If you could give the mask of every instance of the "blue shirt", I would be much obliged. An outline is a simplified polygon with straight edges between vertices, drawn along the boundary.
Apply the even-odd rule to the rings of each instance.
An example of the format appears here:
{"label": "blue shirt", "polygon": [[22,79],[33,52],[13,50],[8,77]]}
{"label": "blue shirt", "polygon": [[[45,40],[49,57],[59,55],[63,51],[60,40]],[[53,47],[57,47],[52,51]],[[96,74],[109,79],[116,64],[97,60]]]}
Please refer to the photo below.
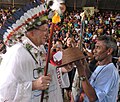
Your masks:
{"label": "blue shirt", "polygon": [[[117,68],[115,67],[113,63],[109,63],[111,64],[100,66],[98,66],[95,70],[91,76],[89,80],[90,82],[90,83],[95,90],[96,92],[96,94],[98,98],[95,102],[115,102],[117,101],[117,97],[119,89],[119,76]],[[86,97],[85,95],[84,102],[89,102],[87,95]]]}

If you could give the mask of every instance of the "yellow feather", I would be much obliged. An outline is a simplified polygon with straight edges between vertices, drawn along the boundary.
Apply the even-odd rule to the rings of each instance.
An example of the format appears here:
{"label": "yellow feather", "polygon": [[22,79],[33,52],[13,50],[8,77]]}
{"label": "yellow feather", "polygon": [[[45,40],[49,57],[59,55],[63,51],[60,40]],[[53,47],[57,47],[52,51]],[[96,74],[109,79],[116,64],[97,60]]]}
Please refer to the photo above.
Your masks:
{"label": "yellow feather", "polygon": [[52,23],[56,23],[55,24],[61,21],[61,19],[58,13],[56,11],[55,14],[52,18]]}

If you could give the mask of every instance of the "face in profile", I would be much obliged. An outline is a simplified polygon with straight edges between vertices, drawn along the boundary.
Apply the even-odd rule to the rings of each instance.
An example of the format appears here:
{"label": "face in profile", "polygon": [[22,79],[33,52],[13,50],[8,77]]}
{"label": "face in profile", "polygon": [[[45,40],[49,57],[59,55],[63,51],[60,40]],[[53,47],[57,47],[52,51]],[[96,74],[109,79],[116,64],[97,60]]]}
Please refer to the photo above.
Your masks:
{"label": "face in profile", "polygon": [[98,40],[95,46],[95,48],[93,52],[94,54],[94,56],[97,61],[101,61],[105,59],[108,55],[108,53],[107,55],[108,51],[104,43],[104,41],[100,41]]}
{"label": "face in profile", "polygon": [[49,25],[46,24],[42,25],[36,29],[30,30],[32,31],[27,32],[26,36],[37,46],[39,46],[45,43],[46,39],[48,39],[48,26]]}

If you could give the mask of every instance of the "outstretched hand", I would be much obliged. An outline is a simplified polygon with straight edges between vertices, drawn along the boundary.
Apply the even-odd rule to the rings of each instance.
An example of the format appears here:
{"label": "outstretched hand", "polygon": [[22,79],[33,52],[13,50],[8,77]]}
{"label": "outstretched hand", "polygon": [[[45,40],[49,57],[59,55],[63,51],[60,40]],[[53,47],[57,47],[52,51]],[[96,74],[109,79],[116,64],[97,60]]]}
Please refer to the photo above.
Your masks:
{"label": "outstretched hand", "polygon": [[85,75],[85,76],[89,77],[91,74],[90,70],[88,66],[88,64],[86,60],[87,59],[83,59],[75,61],[75,64],[78,70],[79,76]]}

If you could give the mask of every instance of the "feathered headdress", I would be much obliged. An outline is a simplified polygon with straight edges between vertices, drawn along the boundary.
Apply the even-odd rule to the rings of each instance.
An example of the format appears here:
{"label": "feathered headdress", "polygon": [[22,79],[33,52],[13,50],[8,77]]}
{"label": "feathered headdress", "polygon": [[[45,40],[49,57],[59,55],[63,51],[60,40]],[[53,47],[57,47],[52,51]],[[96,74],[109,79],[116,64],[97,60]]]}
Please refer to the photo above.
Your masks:
{"label": "feathered headdress", "polygon": [[[48,19],[48,17],[47,19],[49,9],[48,8],[48,4],[49,6],[52,10],[59,10],[58,7],[56,9],[52,7],[56,4],[53,3],[56,3],[59,7],[60,9],[60,5],[58,4],[65,2],[62,0],[49,0],[44,3],[43,3],[39,1],[35,0],[34,2],[31,2],[27,4],[22,8],[19,9],[15,12],[14,13],[11,17],[7,20],[6,21],[2,27],[1,26],[0,33],[0,37],[2,37],[4,42],[6,43],[10,40],[11,36],[21,34],[23,34],[28,30],[37,25],[41,25],[43,22],[44,21]],[[51,5],[50,3],[51,1]],[[58,12],[59,14],[59,11]]]}

